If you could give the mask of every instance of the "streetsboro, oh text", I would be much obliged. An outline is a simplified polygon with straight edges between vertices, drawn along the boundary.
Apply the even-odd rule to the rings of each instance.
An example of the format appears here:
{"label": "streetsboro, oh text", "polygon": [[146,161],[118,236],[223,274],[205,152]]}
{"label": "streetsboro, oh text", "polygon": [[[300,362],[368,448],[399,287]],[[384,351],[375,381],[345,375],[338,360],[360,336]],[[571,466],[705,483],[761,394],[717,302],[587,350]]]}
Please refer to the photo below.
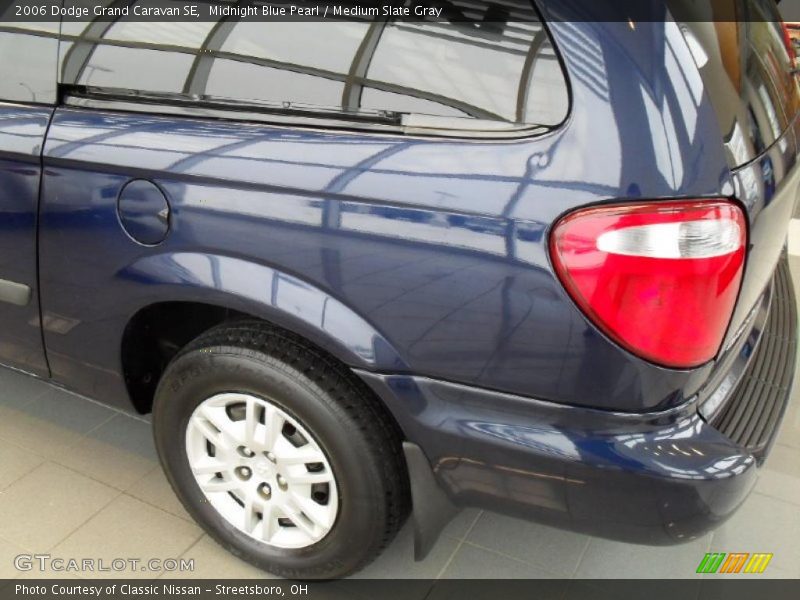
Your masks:
{"label": "streetsboro, oh text", "polygon": [[[35,584],[15,584],[15,594],[19,596],[40,596],[49,594],[53,596],[90,597],[104,597],[116,595],[125,596],[144,596],[151,597],[200,596],[203,592],[201,586],[172,584],[144,584],[140,585],[126,584],[62,584],[49,585]],[[307,584],[277,585],[250,584],[236,586],[217,584],[213,588],[205,590],[217,596],[244,596],[249,598],[256,596],[307,596],[309,589]]]}

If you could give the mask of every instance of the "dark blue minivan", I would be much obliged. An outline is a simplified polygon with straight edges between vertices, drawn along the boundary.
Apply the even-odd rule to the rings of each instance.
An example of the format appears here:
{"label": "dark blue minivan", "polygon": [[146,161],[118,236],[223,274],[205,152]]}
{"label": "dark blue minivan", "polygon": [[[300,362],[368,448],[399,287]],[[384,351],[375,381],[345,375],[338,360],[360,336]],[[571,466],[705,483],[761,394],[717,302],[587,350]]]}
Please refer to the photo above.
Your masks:
{"label": "dark blue minivan", "polygon": [[477,506],[595,535],[642,544],[671,544],[693,539],[726,520],[746,498],[779,427],[794,375],[798,322],[784,246],[800,183],[800,96],[790,44],[772,0],[641,0],[633,14],[613,0],[446,0],[441,16],[397,19],[360,13],[333,20],[250,19],[223,2],[216,19],[153,21],[140,16],[149,0],[108,0],[103,16],[21,19],[7,12],[0,28],[0,362],[122,409],[151,414],[162,467],[187,510],[223,547],[265,569],[292,578],[334,578],[352,573],[377,556],[411,514],[418,558],[427,554],[442,528],[461,506]]}

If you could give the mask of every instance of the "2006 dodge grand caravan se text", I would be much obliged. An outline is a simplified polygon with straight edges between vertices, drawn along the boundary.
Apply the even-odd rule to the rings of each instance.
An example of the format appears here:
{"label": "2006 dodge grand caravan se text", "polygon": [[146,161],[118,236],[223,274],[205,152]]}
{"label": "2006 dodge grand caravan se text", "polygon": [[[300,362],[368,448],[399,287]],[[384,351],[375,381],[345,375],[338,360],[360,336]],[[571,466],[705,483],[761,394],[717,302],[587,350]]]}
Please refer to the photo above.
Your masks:
{"label": "2006 dodge grand caravan se text", "polygon": [[790,396],[797,334],[795,303],[785,255],[786,232],[800,185],[799,87],[773,0],[641,1],[636,19],[603,18],[612,2],[589,0],[453,0],[441,20],[253,21],[229,15],[216,22],[148,23],[119,19],[3,24],[0,48],[0,361],[115,406],[152,415],[157,447],[170,483],[192,516],[225,548],[274,573],[301,579],[347,576],[374,558],[413,514],[417,556],[424,556],[459,506],[485,507],[568,529],[636,543],[669,544],[693,539],[727,519],[745,499],[770,448]]}

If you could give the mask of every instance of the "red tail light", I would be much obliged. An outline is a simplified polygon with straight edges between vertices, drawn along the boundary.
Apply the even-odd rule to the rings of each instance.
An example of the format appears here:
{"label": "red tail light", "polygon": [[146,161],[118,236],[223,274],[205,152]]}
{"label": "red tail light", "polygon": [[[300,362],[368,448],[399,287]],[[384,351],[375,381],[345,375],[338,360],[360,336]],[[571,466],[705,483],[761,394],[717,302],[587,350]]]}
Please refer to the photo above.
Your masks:
{"label": "red tail light", "polygon": [[728,201],[689,200],[599,207],[577,211],[561,219],[554,228],[550,241],[551,258],[558,276],[572,298],[591,320],[610,337],[632,352],[650,361],[673,368],[688,368],[705,363],[717,354],[730,320],[741,282],[745,258],[746,224],[744,215],[739,207]]}
{"label": "red tail light", "polygon": [[790,28],[784,21],[781,24],[784,44],[786,48],[793,69],[796,64],[797,58],[797,54],[795,50],[791,35]]}

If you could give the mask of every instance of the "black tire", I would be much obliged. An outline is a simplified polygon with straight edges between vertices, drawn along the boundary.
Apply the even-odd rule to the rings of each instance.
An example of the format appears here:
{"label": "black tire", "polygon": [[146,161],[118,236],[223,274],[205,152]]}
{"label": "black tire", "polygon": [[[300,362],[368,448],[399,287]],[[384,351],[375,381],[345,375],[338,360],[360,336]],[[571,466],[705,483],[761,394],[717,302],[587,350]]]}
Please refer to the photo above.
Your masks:
{"label": "black tire", "polygon": [[[391,542],[408,515],[410,504],[408,479],[399,432],[373,394],[350,370],[291,333],[254,321],[240,321],[216,327],[189,344],[171,361],[157,387],[153,410],[154,436],[161,463],[172,486],[187,510],[216,541],[238,557],[279,576],[295,579],[328,579],[346,576],[366,566]],[[317,543],[303,549],[284,549],[270,546],[251,537],[230,524],[207,501],[190,468],[185,448],[186,427],[196,406],[209,397],[222,392],[243,392],[269,399],[307,428],[327,455],[336,478],[339,494],[339,512],[331,532]]]}

